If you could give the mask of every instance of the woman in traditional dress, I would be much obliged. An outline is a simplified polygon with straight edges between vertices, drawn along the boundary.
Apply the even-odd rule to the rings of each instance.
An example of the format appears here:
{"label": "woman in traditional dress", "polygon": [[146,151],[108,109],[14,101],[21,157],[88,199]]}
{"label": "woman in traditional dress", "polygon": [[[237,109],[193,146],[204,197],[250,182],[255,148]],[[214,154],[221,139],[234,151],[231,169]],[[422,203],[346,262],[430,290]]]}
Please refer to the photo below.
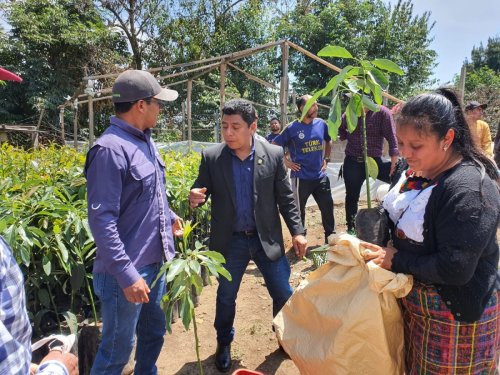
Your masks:
{"label": "woman in traditional dress", "polygon": [[433,93],[418,95],[406,103],[396,118],[398,146],[409,167],[385,198],[384,206],[393,224],[391,244],[384,248],[367,244],[366,259],[395,272],[414,275],[414,285],[410,293],[400,301],[404,317],[406,374],[496,374],[500,348],[500,300],[497,277],[499,249],[496,237],[500,211],[499,176],[493,161],[487,157],[475,146],[458,100],[454,93],[446,89],[441,89]]}

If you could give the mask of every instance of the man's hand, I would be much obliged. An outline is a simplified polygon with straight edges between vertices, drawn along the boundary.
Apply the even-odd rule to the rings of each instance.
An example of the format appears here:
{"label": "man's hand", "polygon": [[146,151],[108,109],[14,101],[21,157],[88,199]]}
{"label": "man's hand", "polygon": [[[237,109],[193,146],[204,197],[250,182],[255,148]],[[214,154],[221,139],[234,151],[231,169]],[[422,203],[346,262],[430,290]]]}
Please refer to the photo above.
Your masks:
{"label": "man's hand", "polygon": [[51,350],[42,360],[40,365],[46,362],[51,360],[60,362],[65,366],[68,371],[69,375],[79,375],[78,364],[78,358],[74,354],[68,353],[62,353],[57,350]]}
{"label": "man's hand", "polygon": [[194,188],[190,190],[189,199],[189,201],[191,208],[195,208],[202,204],[206,202],[206,196],[205,194],[207,190],[206,186],[202,188]]}
{"label": "man's hand", "polygon": [[304,256],[306,252],[307,244],[307,240],[304,235],[296,235],[292,237],[292,241],[296,256],[301,260]]}
{"label": "man's hand", "polygon": [[289,159],[288,158],[284,158],[284,163],[286,167],[296,172],[300,171],[301,167],[300,168],[300,164],[295,163]]}
{"label": "man's hand", "polygon": [[323,162],[321,170],[323,172],[327,169],[328,163],[328,161],[324,159]]}
{"label": "man's hand", "polygon": [[399,156],[391,156],[391,162],[390,171],[389,175],[391,176],[393,175],[395,171],[396,165],[399,159]]}
{"label": "man's hand", "polygon": [[149,299],[148,294],[150,293],[150,289],[144,279],[142,277],[129,287],[123,289],[123,291],[127,300],[132,303],[148,303]]}
{"label": "man's hand", "polygon": [[177,218],[173,224],[172,227],[172,232],[175,237],[182,237],[184,232],[182,228],[182,219],[178,218]]}
{"label": "man's hand", "polygon": [[390,242],[387,247],[384,248],[377,245],[365,242],[361,242],[361,246],[365,248],[365,249],[362,253],[365,262],[372,261],[377,265],[384,269],[391,270],[392,266],[392,260],[394,255],[397,251]]}

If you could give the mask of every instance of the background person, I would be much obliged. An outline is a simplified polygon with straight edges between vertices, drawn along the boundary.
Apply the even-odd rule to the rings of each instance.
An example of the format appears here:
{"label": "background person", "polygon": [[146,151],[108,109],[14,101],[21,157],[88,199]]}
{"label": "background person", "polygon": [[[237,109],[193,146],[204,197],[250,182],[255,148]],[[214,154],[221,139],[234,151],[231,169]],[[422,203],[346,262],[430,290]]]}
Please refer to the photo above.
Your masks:
{"label": "background person", "polygon": [[[347,130],[347,121],[344,113],[339,131],[339,136],[340,140],[347,140],[344,162],[342,168],[342,173],[346,190],[345,205],[347,231],[352,233],[355,229],[355,217],[357,213],[360,194],[362,186],[366,179],[365,168],[363,154],[362,118],[359,119],[355,130],[351,134]],[[390,177],[393,173],[399,156],[396,137],[395,126],[391,111],[384,106],[380,106],[380,110],[377,112],[366,110],[366,122],[367,150],[368,156],[374,158],[379,168],[377,179],[390,184]],[[384,137],[389,145],[389,154],[391,158],[391,162],[384,162],[382,158],[384,142]]]}
{"label": "background person", "polygon": [[266,136],[266,140],[270,143],[273,143],[274,139],[280,134],[281,129],[281,125],[279,119],[275,117],[273,117],[270,121],[270,130],[271,132]]}
{"label": "background person", "polygon": [[[499,252],[496,236],[500,212],[500,199],[497,170],[492,161],[472,141],[470,132],[456,95],[444,88],[434,93],[418,95],[406,103],[397,119],[397,133],[400,151],[410,167],[385,198],[383,205],[395,227],[392,233],[393,245],[383,248],[368,244],[364,245],[372,250],[366,257],[382,267],[393,271],[414,275],[413,289],[402,300],[405,333],[406,374],[495,374],[499,357],[500,331],[497,273]],[[418,178],[413,171],[421,171]]]}
{"label": "background person", "polygon": [[42,360],[39,366],[34,366],[34,371],[30,373],[30,364],[32,355],[31,348],[31,340],[32,330],[26,308],[26,297],[23,276],[9,246],[4,239],[0,236],[0,344],[0,374],[23,374],[78,375],[78,360],[76,356],[70,353],[62,353],[56,350],[50,351]]}
{"label": "background person", "polygon": [[174,257],[173,235],[181,235],[179,219],[169,208],[166,196],[165,181],[165,165],[151,137],[151,130],[155,125],[164,101],[177,99],[177,92],[162,88],[150,73],[137,70],[129,70],[120,74],[113,85],[112,92],[116,115],[111,117],[110,125],[88,153],[85,166],[88,194],[88,219],[97,247],[97,253],[93,268],[93,283],[95,292],[101,301],[102,339],[91,371],[93,375],[119,375],[128,361],[133,347],[134,335],[137,335],[135,374],[157,374],[156,362],[162,347],[166,330],[165,315],[160,306],[160,302],[165,292],[165,280],[163,276],[151,287],[163,262]]}
{"label": "background person", "polygon": [[473,140],[478,146],[482,150],[490,157],[493,157],[492,146],[492,140],[489,125],[483,120],[484,111],[487,107],[487,104],[481,104],[476,101],[471,101],[465,108],[466,119],[470,129]]}
{"label": "background person", "polygon": [[247,101],[238,99],[227,102],[222,111],[222,133],[225,143],[203,150],[198,176],[189,194],[190,206],[194,208],[204,203],[211,196],[211,230],[209,242],[210,249],[221,252],[226,260],[224,266],[232,276],[232,282],[224,278],[219,278],[214,326],[217,332],[217,348],[215,358],[215,365],[220,371],[227,372],[231,366],[230,346],[234,336],[235,303],[242,278],[249,261],[253,260],[263,275],[266,286],[273,301],[273,317],[279,312],[293,292],[289,282],[290,266],[285,255],[280,216],[281,214],[291,234],[296,254],[300,259],[304,256],[306,249],[306,241],[283,161],[283,149],[263,141],[259,141],[254,137],[257,127],[257,119],[254,107]]}
{"label": "background person", "polygon": [[[285,159],[286,166],[291,169],[292,186],[298,203],[303,226],[305,227],[306,204],[311,193],[320,209],[325,236],[325,244],[329,235],[335,232],[334,208],[329,178],[325,172],[329,161],[332,148],[332,142],[326,122],[317,117],[318,113],[318,107],[315,102],[310,108],[302,121],[296,120],[287,126],[273,142],[287,149],[289,159]],[[304,95],[297,100],[297,107],[301,114],[305,105],[312,96]]]}

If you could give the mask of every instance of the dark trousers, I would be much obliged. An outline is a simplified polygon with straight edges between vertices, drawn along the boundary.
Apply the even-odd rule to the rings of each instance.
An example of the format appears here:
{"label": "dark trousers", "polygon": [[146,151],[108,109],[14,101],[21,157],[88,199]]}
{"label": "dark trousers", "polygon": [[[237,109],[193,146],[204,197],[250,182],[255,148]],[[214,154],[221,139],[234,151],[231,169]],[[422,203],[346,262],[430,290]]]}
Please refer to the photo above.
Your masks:
{"label": "dark trousers", "polygon": [[321,212],[322,222],[326,238],[331,234],[335,232],[334,207],[331,191],[330,182],[328,176],[326,176],[321,179],[313,180],[307,180],[292,178],[292,185],[296,198],[298,198],[298,202],[302,223],[305,229],[305,219],[306,203],[311,193]]}
{"label": "dark trousers", "polygon": [[[365,171],[365,165],[362,160],[355,157],[346,156],[344,160],[343,168],[343,175],[346,193],[345,204],[347,230],[353,230],[355,227],[355,219],[358,209],[358,204],[361,188],[366,178]],[[375,160],[379,169],[378,179],[384,182],[390,183],[390,170],[391,162],[383,162],[381,158],[378,157],[373,159]]]}
{"label": "dark trousers", "polygon": [[219,277],[219,286],[217,292],[215,321],[214,326],[217,332],[217,342],[223,345],[229,345],[233,340],[235,332],[233,325],[236,312],[236,301],[242,278],[250,261],[253,260],[262,274],[269,293],[273,301],[273,317],[276,316],[292,294],[292,289],[289,283],[290,272],[290,266],[285,254],[275,261],[271,261],[266,255],[260,241],[258,236],[247,236],[238,234],[234,234],[231,239],[230,247],[225,255],[226,263],[223,265],[232,277],[232,281],[229,281],[223,277]]}

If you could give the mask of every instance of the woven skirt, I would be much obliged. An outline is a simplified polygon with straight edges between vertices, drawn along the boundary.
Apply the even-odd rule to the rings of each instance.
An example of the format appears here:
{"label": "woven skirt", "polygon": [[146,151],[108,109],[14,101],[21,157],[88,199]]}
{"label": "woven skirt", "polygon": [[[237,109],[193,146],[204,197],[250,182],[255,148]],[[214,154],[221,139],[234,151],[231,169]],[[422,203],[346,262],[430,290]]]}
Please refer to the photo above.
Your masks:
{"label": "woven skirt", "polygon": [[405,352],[406,375],[423,375],[468,374],[472,375],[481,374],[498,374],[497,367],[499,358],[500,338],[500,309],[498,292],[493,293],[480,319],[474,323],[464,323],[456,321],[433,286],[424,285],[417,282],[407,296],[401,300],[402,304],[404,320]]}

